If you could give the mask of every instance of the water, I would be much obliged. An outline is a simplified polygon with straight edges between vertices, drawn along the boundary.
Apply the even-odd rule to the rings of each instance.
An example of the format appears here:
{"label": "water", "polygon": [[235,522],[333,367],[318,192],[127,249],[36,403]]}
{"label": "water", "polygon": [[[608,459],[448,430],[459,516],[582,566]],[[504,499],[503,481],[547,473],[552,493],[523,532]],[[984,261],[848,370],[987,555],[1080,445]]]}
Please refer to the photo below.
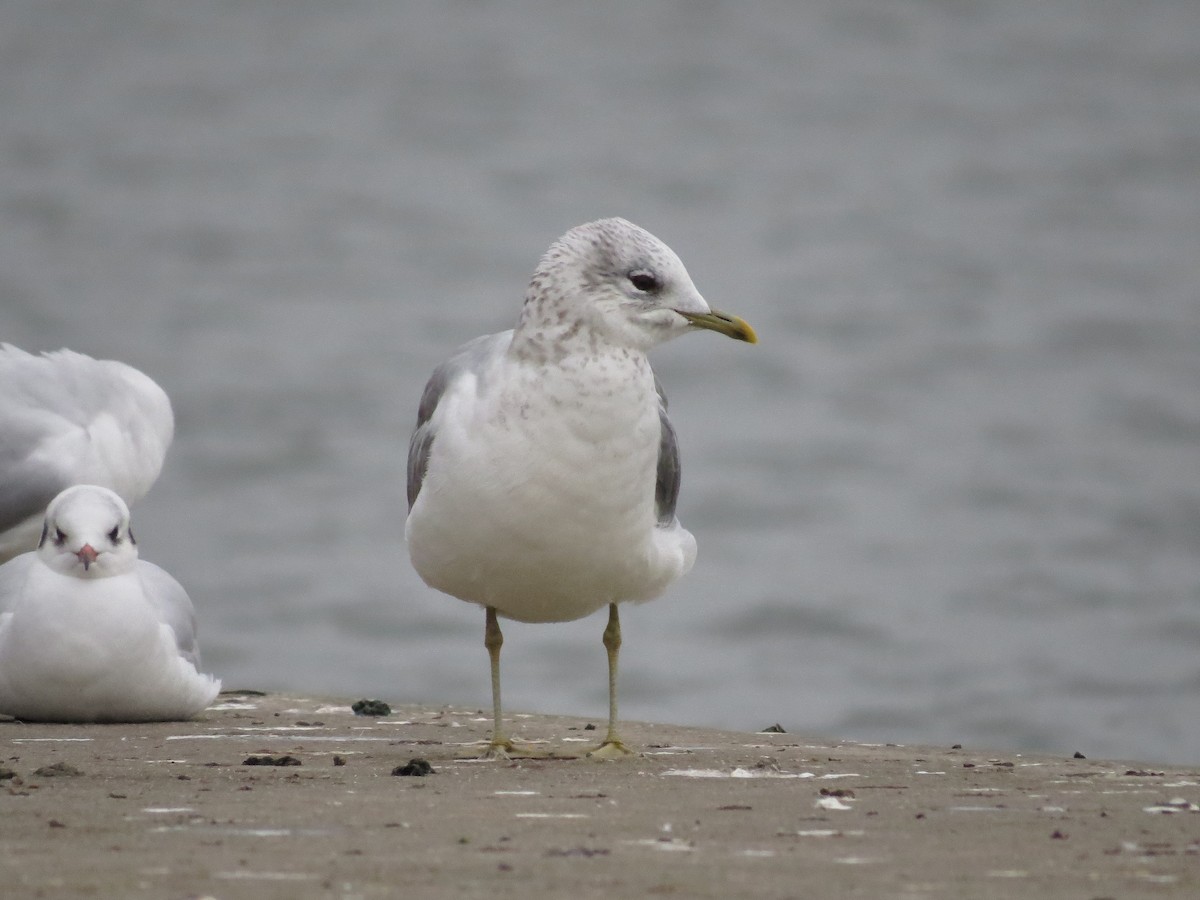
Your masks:
{"label": "water", "polygon": [[[754,729],[778,721],[791,730],[850,738],[1045,750],[1197,763],[1200,750],[1200,7],[1191,0],[758,4],[624,3],[568,10],[551,3],[5,3],[0,14],[0,337],[32,350],[66,347],[135,363],[173,396],[179,432],[162,479],[134,512],[143,553],[183,580],[198,604],[207,664],[231,685],[487,706],[482,611],[427,590],[411,570],[403,545],[403,457],[420,390],[431,367],[463,339],[512,325],[529,271],[549,241],[579,221],[619,213],[651,229],[679,251],[708,300],[753,322],[763,341],[756,348],[695,334],[656,353],[685,456],[681,516],[700,541],[698,566],[663,599],[624,614],[623,716]],[[603,616],[570,625],[508,627],[504,682],[509,708],[604,715]]]}

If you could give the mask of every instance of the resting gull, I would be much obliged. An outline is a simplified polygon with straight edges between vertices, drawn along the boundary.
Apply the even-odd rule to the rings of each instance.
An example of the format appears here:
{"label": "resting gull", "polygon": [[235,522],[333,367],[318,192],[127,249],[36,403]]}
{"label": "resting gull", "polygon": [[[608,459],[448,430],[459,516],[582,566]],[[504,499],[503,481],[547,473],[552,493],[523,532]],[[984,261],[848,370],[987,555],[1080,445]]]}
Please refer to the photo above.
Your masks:
{"label": "resting gull", "polygon": [[173,435],[174,421],[170,402],[164,391],[145,374],[119,361],[99,360],[68,350],[35,355],[0,342],[0,563],[36,547],[46,507],[57,494],[73,484],[88,483],[111,488],[130,505],[145,495],[158,476]]}
{"label": "resting gull", "polygon": [[73,722],[127,722],[187,719],[209,705],[220,690],[220,681],[201,673],[192,602],[177,581],[160,567],[139,559],[126,504],[108,488],[78,484],[61,493],[47,508],[40,546],[0,566],[0,711],[26,720]]}
{"label": "resting gull", "polygon": [[414,568],[429,586],[485,608],[485,645],[490,655],[494,724],[487,757],[502,758],[514,749],[502,725],[499,662],[502,639],[498,615],[524,622],[575,621],[607,605],[609,616],[603,638],[609,665],[609,718],[607,735],[591,757],[616,758],[629,753],[617,732],[617,663],[621,640],[618,603],[651,601],[694,565],[697,542],[675,516],[681,469],[674,430],[667,417],[665,398],[645,354],[654,346],[691,330],[706,329],[753,344],[756,335],[746,321],[710,309],[675,253],[648,231],[615,217],[575,227],[548,248],[533,276],[515,329],[474,339],[437,367],[424,390],[409,450],[407,543]]}

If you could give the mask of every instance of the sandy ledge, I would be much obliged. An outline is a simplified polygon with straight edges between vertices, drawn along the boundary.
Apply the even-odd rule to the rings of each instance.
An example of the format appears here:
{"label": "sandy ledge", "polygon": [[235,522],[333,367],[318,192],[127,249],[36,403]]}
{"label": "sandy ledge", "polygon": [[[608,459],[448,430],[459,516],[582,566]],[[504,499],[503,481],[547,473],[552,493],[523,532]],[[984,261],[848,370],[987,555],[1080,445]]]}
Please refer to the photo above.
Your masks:
{"label": "sandy ledge", "polygon": [[[599,763],[579,758],[523,759],[500,764],[467,759],[489,726],[478,710],[405,706],[378,720],[353,715],[349,700],[224,694],[221,703],[193,722],[140,725],[42,725],[0,721],[0,887],[4,897],[304,898],[445,897],[529,898],[534,897],[993,898],[1192,898],[1200,896],[1200,769],[955,749],[813,741],[793,734],[749,734],[627,722],[623,736],[642,753],[621,762]],[[564,757],[583,752],[599,738],[581,719],[515,715],[512,731]],[[434,769],[429,775],[391,775],[417,757]],[[246,765],[253,756],[292,757],[299,765]]]}

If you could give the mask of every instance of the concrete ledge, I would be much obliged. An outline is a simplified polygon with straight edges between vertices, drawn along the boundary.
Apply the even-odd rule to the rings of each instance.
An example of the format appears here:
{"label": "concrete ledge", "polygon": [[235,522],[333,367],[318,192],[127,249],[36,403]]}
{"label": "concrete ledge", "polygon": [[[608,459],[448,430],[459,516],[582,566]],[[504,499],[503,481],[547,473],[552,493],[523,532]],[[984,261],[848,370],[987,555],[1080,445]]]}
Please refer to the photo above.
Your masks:
{"label": "concrete ledge", "polygon": [[[962,749],[877,746],[809,740],[792,734],[748,734],[627,722],[622,736],[642,755],[608,764],[568,757],[597,743],[580,719],[514,715],[512,731],[561,757],[485,763],[469,759],[490,724],[478,711],[410,706],[378,719],[354,716],[347,701],[280,695],[222,695],[221,703],[193,722],[140,725],[46,725],[0,722],[0,788],[0,882],[7,897],[301,898],[306,897],[586,897],[933,898],[1200,896],[1200,770]],[[430,762],[431,775],[390,774],[417,757]],[[268,757],[291,765],[245,764],[250,757]]]}

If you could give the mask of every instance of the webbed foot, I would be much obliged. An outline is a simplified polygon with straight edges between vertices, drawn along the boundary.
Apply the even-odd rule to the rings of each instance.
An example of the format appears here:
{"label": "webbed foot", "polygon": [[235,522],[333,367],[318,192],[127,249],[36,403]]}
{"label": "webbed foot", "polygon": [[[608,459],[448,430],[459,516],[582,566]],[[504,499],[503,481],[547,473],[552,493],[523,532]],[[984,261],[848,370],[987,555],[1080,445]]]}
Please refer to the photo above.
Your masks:
{"label": "webbed foot", "polygon": [[635,751],[630,750],[622,741],[616,738],[608,738],[597,748],[587,753],[587,758],[600,761],[624,759],[636,755]]}

